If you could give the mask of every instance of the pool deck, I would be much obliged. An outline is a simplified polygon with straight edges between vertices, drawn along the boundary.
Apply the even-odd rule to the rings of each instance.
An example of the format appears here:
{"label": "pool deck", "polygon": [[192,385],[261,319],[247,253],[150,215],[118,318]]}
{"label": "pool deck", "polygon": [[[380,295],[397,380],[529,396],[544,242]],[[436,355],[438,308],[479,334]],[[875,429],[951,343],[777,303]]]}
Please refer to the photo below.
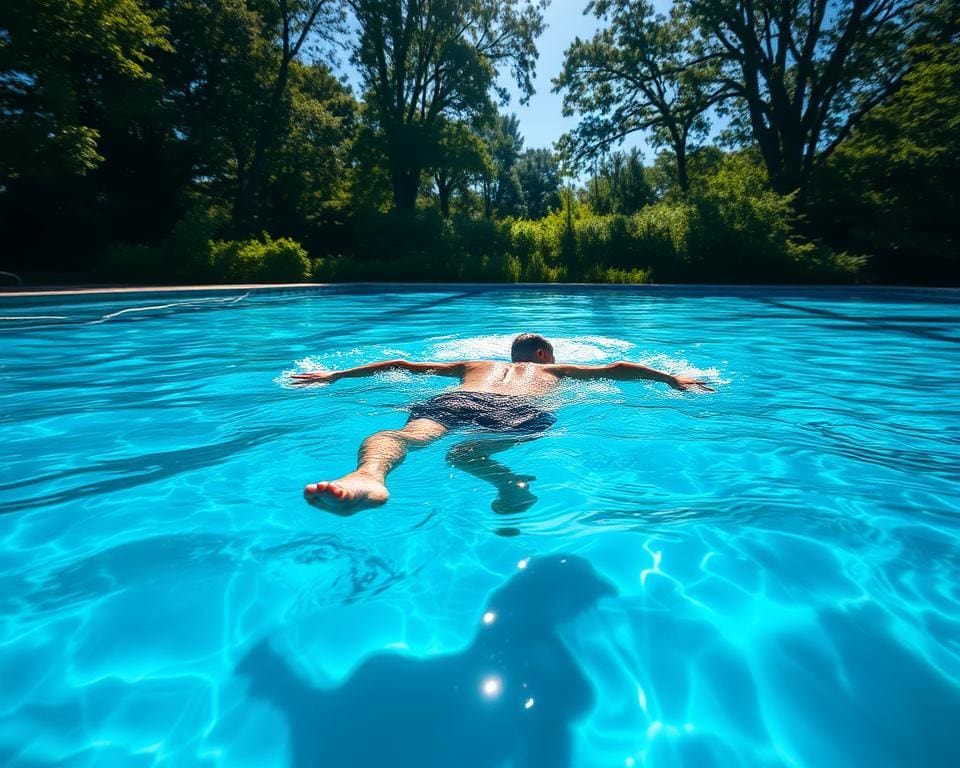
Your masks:
{"label": "pool deck", "polygon": [[179,293],[278,290],[298,290],[330,287],[331,284],[321,283],[293,283],[291,284],[223,284],[209,285],[143,286],[50,286],[41,288],[4,286],[0,291],[0,299],[18,297],[41,297],[56,296],[143,293]]}
{"label": "pool deck", "polygon": [[643,293],[684,296],[737,295],[762,293],[769,295],[804,295],[829,293],[875,297],[879,295],[920,297],[925,295],[952,303],[960,300],[960,287],[863,285],[812,285],[674,284],[521,283],[442,283],[355,282],[351,283],[268,283],[153,286],[149,285],[48,286],[36,287],[0,286],[0,300],[67,298],[86,301],[136,294],[159,297],[188,296],[199,294],[302,294],[320,291],[333,293],[442,292],[479,293],[495,290],[547,290],[560,291],[574,288],[580,291],[628,290]]}

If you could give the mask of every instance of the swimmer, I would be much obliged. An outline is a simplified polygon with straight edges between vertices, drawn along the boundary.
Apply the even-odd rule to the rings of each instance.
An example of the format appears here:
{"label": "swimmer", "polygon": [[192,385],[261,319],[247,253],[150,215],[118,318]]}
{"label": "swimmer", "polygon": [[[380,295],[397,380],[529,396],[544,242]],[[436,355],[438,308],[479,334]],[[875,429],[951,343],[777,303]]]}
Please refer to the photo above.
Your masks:
{"label": "swimmer", "polygon": [[538,400],[558,387],[562,379],[653,380],[679,390],[715,391],[700,379],[668,374],[636,363],[622,361],[604,365],[579,365],[557,364],[550,341],[539,335],[526,332],[513,339],[510,362],[474,361],[417,363],[401,360],[378,362],[341,371],[293,374],[294,384],[331,383],[340,379],[363,377],[390,370],[447,376],[460,379],[459,387],[412,406],[407,423],[402,429],[376,432],[361,443],[357,469],[335,480],[307,484],[303,495],[309,504],[346,516],[362,509],[382,505],[389,497],[385,478],[412,449],[422,448],[455,429],[469,427],[507,436],[497,440],[473,440],[452,448],[446,458],[454,466],[492,484],[499,493],[491,508],[500,514],[524,510],[536,501],[527,484],[535,478],[516,474],[490,457],[518,443],[541,436],[555,421],[555,416],[540,407]]}

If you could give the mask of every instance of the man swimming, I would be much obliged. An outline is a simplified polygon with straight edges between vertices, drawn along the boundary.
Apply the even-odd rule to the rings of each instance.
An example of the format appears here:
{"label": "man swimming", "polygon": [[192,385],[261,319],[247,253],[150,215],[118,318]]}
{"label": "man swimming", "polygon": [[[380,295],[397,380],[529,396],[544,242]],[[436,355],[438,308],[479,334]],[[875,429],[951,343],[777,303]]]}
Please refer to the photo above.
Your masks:
{"label": "man swimming", "polygon": [[455,428],[470,427],[510,436],[504,441],[471,441],[453,448],[447,456],[450,463],[495,485],[500,493],[492,508],[498,512],[519,511],[536,501],[526,486],[533,477],[515,475],[490,458],[493,453],[540,435],[556,421],[553,415],[539,406],[538,399],[556,389],[562,379],[654,380],[680,390],[715,391],[700,379],[673,375],[634,363],[622,361],[604,365],[576,365],[556,364],[551,343],[542,336],[526,332],[513,339],[510,362],[474,361],[417,363],[400,360],[378,362],[341,371],[294,374],[292,378],[296,384],[329,383],[345,378],[364,377],[392,369],[460,378],[460,386],[412,407],[404,429],[379,431],[362,442],[356,470],[338,479],[308,484],[303,493],[309,504],[344,515],[386,502],[389,494],[385,484],[387,474],[404,459],[408,451],[431,443]]}

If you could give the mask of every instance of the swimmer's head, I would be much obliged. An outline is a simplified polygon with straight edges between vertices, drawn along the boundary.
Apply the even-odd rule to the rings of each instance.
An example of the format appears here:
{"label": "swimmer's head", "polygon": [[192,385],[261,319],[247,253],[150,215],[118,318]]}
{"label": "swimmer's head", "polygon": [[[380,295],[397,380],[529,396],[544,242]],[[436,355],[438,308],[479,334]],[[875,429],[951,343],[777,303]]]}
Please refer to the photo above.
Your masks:
{"label": "swimmer's head", "polygon": [[525,333],[517,336],[512,343],[511,352],[511,358],[513,362],[528,362],[544,364],[551,364],[555,362],[552,344],[545,338],[537,334]]}

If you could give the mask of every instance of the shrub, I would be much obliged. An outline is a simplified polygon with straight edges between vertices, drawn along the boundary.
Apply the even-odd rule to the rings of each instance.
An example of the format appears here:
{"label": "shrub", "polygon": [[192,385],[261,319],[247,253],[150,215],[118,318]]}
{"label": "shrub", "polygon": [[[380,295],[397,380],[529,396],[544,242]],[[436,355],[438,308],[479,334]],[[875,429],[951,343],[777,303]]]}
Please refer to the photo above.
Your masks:
{"label": "shrub", "polygon": [[311,277],[312,265],[306,252],[296,241],[286,238],[273,239],[264,233],[262,241],[255,239],[239,241],[213,241],[209,243],[209,260],[214,274],[228,282],[299,282]]}
{"label": "shrub", "polygon": [[726,155],[714,174],[705,178],[695,189],[693,195],[700,217],[697,241],[691,251],[693,259],[692,270],[700,279],[712,281],[789,282],[801,279],[815,250],[813,244],[801,242],[794,234],[797,218],[791,196],[780,196],[770,188],[764,168],[746,153]]}
{"label": "shrub", "polygon": [[630,239],[635,243],[633,257],[636,264],[649,267],[656,278],[662,281],[680,281],[691,278],[690,266],[693,256],[692,252],[702,228],[698,206],[688,202],[673,203],[661,202],[644,208],[630,219]]}

